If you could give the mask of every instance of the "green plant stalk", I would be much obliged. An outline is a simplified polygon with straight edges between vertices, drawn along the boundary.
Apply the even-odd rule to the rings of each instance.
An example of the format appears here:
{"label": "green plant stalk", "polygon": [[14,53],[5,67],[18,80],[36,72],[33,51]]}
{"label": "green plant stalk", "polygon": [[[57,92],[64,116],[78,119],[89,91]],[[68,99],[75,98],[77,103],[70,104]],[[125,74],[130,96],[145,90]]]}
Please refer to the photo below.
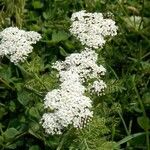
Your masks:
{"label": "green plant stalk", "polygon": [[0,78],[0,81],[4,84],[9,88],[13,90],[15,89],[13,87],[8,84],[10,83],[7,83],[4,79]]}
{"label": "green plant stalk", "polygon": [[[126,137],[118,142],[117,141],[117,145],[113,148],[120,146],[120,145],[125,143],[135,138],[146,134],[145,132],[141,132],[143,133],[138,133],[130,135]],[[148,133],[149,135],[149,132]]]}
{"label": "green plant stalk", "polygon": [[120,112],[118,110],[119,117],[120,117],[124,127],[127,135],[129,136],[130,134],[128,130],[127,126]]}
{"label": "green plant stalk", "polygon": [[117,80],[119,80],[119,78],[114,70],[111,66],[106,63],[106,64],[110,69],[114,75]]}
{"label": "green plant stalk", "polygon": [[[120,117],[122,122],[127,135],[130,136],[130,132],[129,132],[126,124],[125,121],[122,116],[119,110],[118,113]],[[127,148],[130,144],[129,141],[128,143],[127,141]]]}
{"label": "green plant stalk", "polygon": [[150,52],[147,53],[143,56],[140,58],[143,59],[150,55]]}
{"label": "green plant stalk", "polygon": [[[133,85],[135,92],[137,96],[137,98],[143,113],[143,116],[146,118],[147,117],[144,106],[143,104],[140,96],[136,86],[135,83],[134,78],[135,80],[135,76],[134,75],[133,81]],[[149,140],[150,142],[149,136],[149,132],[147,127],[145,131],[146,133],[146,138],[147,150],[150,150],[150,145]]]}
{"label": "green plant stalk", "polygon": [[43,95],[41,94],[42,93],[37,90],[31,87],[29,87],[25,86],[26,89],[33,92],[35,94],[41,97],[43,97]]}
{"label": "green plant stalk", "polygon": [[144,13],[143,15],[144,9],[144,4],[145,4],[144,0],[142,0],[142,9],[141,14],[142,12],[141,16],[141,20],[139,25],[138,30],[140,30],[142,23],[144,20]]}

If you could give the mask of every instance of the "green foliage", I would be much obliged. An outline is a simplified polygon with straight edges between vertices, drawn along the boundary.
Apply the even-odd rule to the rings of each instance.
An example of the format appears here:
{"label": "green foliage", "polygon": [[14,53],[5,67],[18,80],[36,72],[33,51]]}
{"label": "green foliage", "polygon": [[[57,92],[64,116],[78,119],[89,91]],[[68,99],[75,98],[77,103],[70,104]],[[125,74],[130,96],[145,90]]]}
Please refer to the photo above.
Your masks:
{"label": "green foliage", "polygon": [[[0,149],[20,149],[39,150],[44,148],[46,150],[90,150],[141,149],[150,150],[150,98],[149,79],[150,71],[150,36],[149,32],[150,22],[150,2],[146,0],[139,1],[135,0],[121,1],[113,0],[25,0],[0,0],[0,29],[10,26],[15,26],[22,27],[27,30],[33,30],[42,34],[42,40],[35,46],[34,51],[29,57],[27,62],[18,65],[14,65],[6,58],[0,58],[0,145]],[[107,69],[107,75],[105,79],[107,85],[106,94],[100,97],[95,96],[93,102],[94,117],[83,130],[76,130],[71,128],[61,136],[50,136],[45,133],[39,123],[43,112],[43,99],[46,92],[58,87],[59,83],[56,72],[51,68],[53,62],[57,60],[62,60],[71,53],[78,52],[82,49],[80,42],[70,35],[69,31],[70,21],[69,19],[72,13],[83,9],[92,12],[103,12],[107,17],[107,12],[112,12],[115,16],[111,16],[116,22],[119,28],[117,36],[107,42],[103,50],[98,50],[99,56],[99,63],[103,63]]]}
{"label": "green foliage", "polygon": [[[110,130],[106,124],[107,123],[108,123],[107,116],[106,118],[98,116],[96,116],[95,118],[94,116],[92,123],[89,124],[86,128],[81,131],[78,132],[78,138],[71,146],[72,149],[86,150],[90,150],[94,149],[95,150],[111,150],[115,148],[113,148],[116,144],[116,143],[112,141],[107,142],[107,135],[110,134]],[[75,144],[77,145],[74,145]]]}

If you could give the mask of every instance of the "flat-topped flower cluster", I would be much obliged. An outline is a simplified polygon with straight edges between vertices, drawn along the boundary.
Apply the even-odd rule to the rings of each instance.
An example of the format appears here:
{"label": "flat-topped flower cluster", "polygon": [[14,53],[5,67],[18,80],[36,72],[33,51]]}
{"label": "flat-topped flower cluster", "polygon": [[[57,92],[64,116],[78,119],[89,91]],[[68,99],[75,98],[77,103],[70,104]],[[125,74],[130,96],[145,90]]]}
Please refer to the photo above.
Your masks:
{"label": "flat-topped flower cluster", "polygon": [[30,52],[31,54],[33,47],[30,45],[34,44],[41,39],[41,35],[39,33],[32,31],[26,32],[28,31],[20,30],[16,27],[10,27],[5,29],[1,32],[0,33],[0,56],[4,56],[5,55],[10,57],[10,61],[16,64],[19,62],[23,62],[28,56]]}
{"label": "flat-topped flower cluster", "polygon": [[98,54],[93,50],[97,48],[102,48],[105,42],[105,36],[113,36],[117,34],[117,27],[114,21],[110,19],[104,19],[102,13],[86,13],[85,11],[81,11],[73,14],[71,18],[73,22],[71,26],[70,31],[73,35],[79,39],[83,45],[86,45],[85,49],[80,53],[74,53],[69,56],[68,55],[64,61],[58,61],[53,64],[53,68],[59,72],[59,79],[61,83],[59,88],[51,91],[47,93],[45,97],[44,102],[45,109],[50,109],[50,112],[47,111],[42,117],[41,122],[43,127],[48,134],[62,134],[63,130],[70,125],[76,128],[82,128],[93,116],[93,111],[91,110],[92,106],[92,101],[89,97],[84,94],[88,91],[91,95],[93,94],[102,95],[106,86],[105,82],[100,78],[106,73],[106,69],[101,65],[97,65]]}
{"label": "flat-topped flower cluster", "polygon": [[115,21],[111,20],[113,19],[104,18],[102,13],[88,13],[84,10],[77,12],[73,14],[71,18],[72,24],[70,30],[71,33],[78,39],[79,39],[82,44],[96,49],[103,46],[104,45],[106,41],[106,37],[109,36],[114,36],[118,33],[117,32],[118,27],[115,25]]}
{"label": "flat-topped flower cluster", "polygon": [[[60,79],[61,83],[59,89],[55,89],[47,93],[44,103],[45,108],[49,108],[54,112],[49,112],[44,114],[42,118],[42,124],[48,134],[61,134],[64,128],[69,126],[67,125],[73,125],[73,127],[78,128],[82,128],[90,119],[93,115],[93,113],[91,110],[92,106],[92,102],[91,99],[84,94],[87,89],[83,84],[88,79],[96,79],[102,75],[104,75],[106,71],[104,67],[102,65],[98,66],[96,63],[97,59],[97,54],[92,50],[87,48],[80,53],[76,53],[69,55],[71,56],[66,57],[65,61],[59,62],[58,60],[53,66],[53,68],[57,69],[59,72]],[[106,86],[106,85],[103,81],[103,84],[101,84],[101,89],[97,90],[92,88],[92,92],[102,93],[102,91]],[[95,85],[94,83],[93,86]]]}

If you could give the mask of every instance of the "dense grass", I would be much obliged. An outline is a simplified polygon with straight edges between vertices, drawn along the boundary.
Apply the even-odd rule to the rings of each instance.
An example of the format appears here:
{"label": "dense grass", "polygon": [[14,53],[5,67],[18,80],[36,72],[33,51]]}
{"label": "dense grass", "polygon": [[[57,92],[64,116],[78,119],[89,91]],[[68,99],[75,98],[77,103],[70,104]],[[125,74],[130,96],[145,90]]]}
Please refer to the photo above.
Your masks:
{"label": "dense grass", "polygon": [[[150,150],[150,140],[149,136],[150,122],[150,58],[150,4],[149,0],[59,0],[0,0],[0,26],[1,30],[10,26],[17,26],[23,29],[36,31],[42,34],[42,40],[35,46],[34,51],[28,59],[28,63],[23,63],[17,66],[9,62],[7,58],[0,58],[0,129],[1,133],[0,140],[0,145],[1,149],[5,149],[54,150],[109,150],[113,149],[146,150]],[[78,52],[82,49],[82,45],[69,33],[70,19],[71,13],[84,9],[90,12],[102,12],[106,17],[109,11],[115,15],[110,17],[115,21],[119,28],[118,35],[109,40],[103,49],[98,49],[99,57],[99,63],[103,63],[107,69],[107,75],[105,79],[108,87],[106,91],[106,95],[99,97],[95,96],[93,102],[94,117],[90,124],[82,130],[68,129],[60,136],[50,136],[45,133],[39,123],[43,111],[43,107],[42,103],[44,96],[48,88],[50,90],[58,86],[58,80],[55,72],[51,69],[51,64],[57,60],[63,60],[69,53]]]}

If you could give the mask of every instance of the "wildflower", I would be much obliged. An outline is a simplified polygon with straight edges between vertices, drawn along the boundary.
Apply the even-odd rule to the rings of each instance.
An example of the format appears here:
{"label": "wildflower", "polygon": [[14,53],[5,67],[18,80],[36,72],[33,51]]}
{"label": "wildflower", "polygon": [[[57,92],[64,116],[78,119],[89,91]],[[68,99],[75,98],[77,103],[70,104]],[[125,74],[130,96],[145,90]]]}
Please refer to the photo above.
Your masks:
{"label": "wildflower", "polygon": [[[52,68],[56,69],[59,74],[59,79],[61,83],[59,88],[51,91],[47,93],[45,97],[44,102],[45,109],[49,108],[52,112],[47,112],[42,116],[41,123],[43,127],[48,134],[62,134],[64,129],[71,125],[75,128],[83,128],[93,116],[93,111],[91,110],[92,106],[92,101],[89,97],[85,96],[85,91],[89,90],[91,94],[95,93],[98,95],[102,95],[106,86],[105,82],[101,78],[102,75],[105,75],[106,69],[101,65],[97,64],[98,57],[97,53],[93,49],[101,47],[106,43],[105,38],[108,36],[113,36],[117,34],[117,27],[114,21],[110,19],[104,19],[102,13],[86,13],[84,9],[82,11],[74,13],[71,18],[72,24],[70,28],[70,32],[74,35],[80,40],[82,44],[88,46],[80,53],[74,53],[69,56],[68,55],[64,61],[57,61],[53,64]],[[88,81],[91,80],[95,81],[89,85]]]}
{"label": "wildflower", "polygon": [[[53,64],[53,68],[57,69],[59,72],[59,76],[61,84],[59,89],[55,89],[47,93],[45,97],[44,102],[45,109],[48,108],[52,110],[52,112],[44,114],[41,120],[42,125],[46,132],[50,134],[60,134],[64,129],[70,125],[71,125],[76,128],[82,128],[90,119],[93,115],[93,111],[91,111],[92,105],[92,100],[88,97],[84,95],[86,88],[83,84],[88,78],[97,78],[102,75],[104,75],[106,71],[104,67],[102,65],[98,66],[96,63],[98,58],[96,53],[87,47],[85,50],[84,50],[80,53],[76,53],[72,54],[64,59],[66,60],[59,62],[58,60],[57,62]],[[97,85],[96,89],[99,94],[103,91],[103,87],[99,90]],[[50,114],[51,119],[46,119],[48,118],[48,114]]]}
{"label": "wildflower", "polygon": [[45,100],[44,103],[45,108],[49,108],[54,111],[53,112],[45,113],[42,117],[41,122],[44,129],[45,127],[45,131],[50,134],[61,134],[63,130],[64,129],[70,125],[73,125],[73,127],[78,128],[82,128],[88,121],[93,115],[93,112],[89,109],[92,107],[90,98],[87,97],[83,95],[85,89],[83,85],[82,86],[80,82],[75,82],[68,80],[68,83],[67,81],[63,82],[60,86],[61,88],[59,89],[55,89],[50,92],[48,92],[44,100]]}
{"label": "wildflower", "polygon": [[89,90],[91,91],[91,94],[94,93],[98,94],[96,95],[100,95],[104,94],[104,89],[107,87],[104,81],[102,80],[98,80],[94,81],[92,85],[89,86]]}
{"label": "wildflower", "polygon": [[75,13],[73,13],[71,18],[72,24],[70,28],[70,32],[78,39],[80,40],[81,44],[85,45],[91,48],[97,49],[98,48],[102,48],[106,41],[105,38],[108,36],[114,36],[118,33],[117,32],[118,27],[115,25],[115,21],[114,21],[111,19],[107,19],[103,18],[103,14],[101,13],[88,13],[84,10],[80,11]]}
{"label": "wildflower", "polygon": [[106,69],[101,65],[99,65],[98,67],[97,62],[98,57],[96,52],[89,48],[85,48],[81,53],[74,53],[67,57],[66,57],[65,61],[61,62],[57,61],[53,66],[53,68],[57,69],[59,71],[60,75],[60,81],[63,81],[65,77],[64,78],[65,74],[67,78],[70,76],[63,73],[68,70],[70,71],[71,79],[73,75],[76,75],[72,73],[75,72],[78,74],[80,81],[83,82],[88,78],[96,78],[100,76],[100,75],[104,75],[106,71]]}
{"label": "wildflower", "polygon": [[10,27],[5,29],[1,32],[0,33],[0,40],[1,38],[0,45],[0,56],[4,56],[5,55],[10,57],[10,61],[16,64],[19,62],[21,62],[25,61],[29,54],[30,53],[32,52],[33,46],[32,48],[31,44],[35,44],[36,42],[40,40],[41,37],[39,33],[32,31],[26,32],[28,31],[20,30],[16,27]]}

